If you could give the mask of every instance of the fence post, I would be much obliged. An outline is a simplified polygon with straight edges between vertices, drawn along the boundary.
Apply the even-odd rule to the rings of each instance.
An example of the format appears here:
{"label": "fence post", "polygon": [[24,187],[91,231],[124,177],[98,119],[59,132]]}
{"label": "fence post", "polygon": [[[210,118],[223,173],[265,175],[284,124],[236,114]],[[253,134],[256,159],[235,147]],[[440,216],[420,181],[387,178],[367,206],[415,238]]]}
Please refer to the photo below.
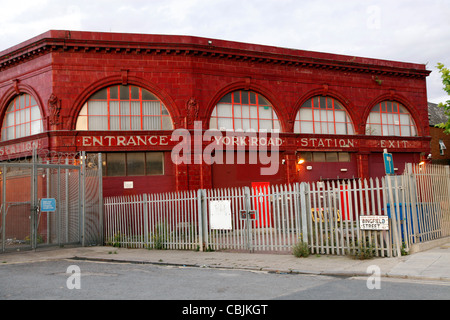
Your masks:
{"label": "fence post", "polygon": [[[446,205],[447,212],[444,212],[444,216],[446,213],[447,215],[450,214],[449,210],[450,210],[449,205],[450,207],[450,166],[447,165],[444,167],[446,180],[448,196],[446,202],[445,201]],[[450,224],[448,221],[448,219],[445,219],[443,218],[442,222],[444,229],[442,229],[444,233],[442,234],[445,236],[446,236],[450,235]],[[444,187],[445,189],[445,184]]]}
{"label": "fence post", "polygon": [[37,237],[37,222],[36,224],[37,219],[38,211],[37,213],[38,208],[37,191],[37,161],[38,161],[36,148],[33,148],[32,158],[31,189],[31,204],[30,221],[31,225],[30,236],[31,249],[36,249]]}
{"label": "fence post", "polygon": [[1,220],[1,226],[0,231],[2,243],[2,252],[5,252],[6,231],[6,185],[7,173],[6,166],[7,165],[3,164],[2,169],[2,186],[1,205],[0,210],[2,222]]}
{"label": "fence post", "polygon": [[143,207],[143,212],[144,218],[143,216],[144,224],[144,236],[145,248],[148,248],[149,246],[149,242],[148,217],[148,196],[147,194],[143,194],[143,199],[142,203]]}
{"label": "fence post", "polygon": [[81,244],[83,248],[85,245],[85,214],[86,198],[85,194],[86,170],[86,152],[82,150],[81,155],[81,159],[80,178],[81,178],[79,182],[80,190],[80,224],[81,230],[80,234],[81,238]]}
{"label": "fence post", "polygon": [[247,241],[247,249],[251,252],[253,252],[252,235],[251,224],[252,224],[249,216],[249,212],[251,209],[251,193],[250,188],[246,186],[245,188],[244,186],[244,193],[245,209],[247,212],[246,217]]}
{"label": "fence post", "polygon": [[410,191],[409,192],[411,211],[411,218],[410,225],[412,225],[411,236],[410,235],[411,244],[416,243],[420,240],[420,236],[418,224],[418,213],[419,215],[418,207],[416,203],[417,196],[416,185],[416,177],[413,171],[413,167],[411,163],[407,163],[405,166],[405,173],[403,174],[405,178],[407,188],[406,192]]}
{"label": "fence post", "polygon": [[204,224],[206,223],[203,218],[203,200],[204,202],[203,195],[203,191],[204,190],[200,189],[197,192],[197,198],[198,206],[197,204],[198,212],[198,220],[199,240],[199,248],[202,253],[204,250],[205,243],[204,242]]}
{"label": "fence post", "polygon": [[305,196],[309,193],[308,192],[307,184],[303,182],[303,183],[300,184],[300,208],[302,240],[305,243],[309,242],[308,241],[308,228],[307,230],[308,223],[307,216],[308,218],[307,212],[307,208],[311,206],[307,204],[307,199],[309,200],[310,198]]}
{"label": "fence post", "polygon": [[393,228],[393,235],[397,253],[397,256],[401,256],[400,243],[398,228],[398,222],[397,224],[396,214],[395,201],[394,199],[392,185],[391,176],[387,175],[386,174],[386,178],[388,182],[388,190],[390,206],[392,224]]}
{"label": "fence post", "polygon": [[62,168],[58,167],[57,172],[57,193],[56,198],[57,196],[57,202],[55,215],[56,217],[58,246],[62,246],[62,222],[63,216],[62,218],[61,209],[61,169]]}
{"label": "fence post", "polygon": [[[64,177],[65,181],[64,182],[65,186],[64,187],[65,193],[64,198],[65,196],[64,208],[65,214],[64,218],[66,223],[65,224],[65,240],[68,244],[69,240],[69,191],[70,187],[69,182],[69,178],[70,174],[69,173],[69,169],[66,168],[64,171]],[[69,160],[67,157],[65,160],[65,164],[69,166]]]}
{"label": "fence post", "polygon": [[98,192],[99,190],[98,199],[99,221],[100,226],[99,231],[100,242],[103,246],[104,242],[104,238],[103,234],[104,226],[104,216],[103,212],[104,208],[103,199],[103,166],[102,153],[98,153],[97,160],[97,166],[98,188]]}

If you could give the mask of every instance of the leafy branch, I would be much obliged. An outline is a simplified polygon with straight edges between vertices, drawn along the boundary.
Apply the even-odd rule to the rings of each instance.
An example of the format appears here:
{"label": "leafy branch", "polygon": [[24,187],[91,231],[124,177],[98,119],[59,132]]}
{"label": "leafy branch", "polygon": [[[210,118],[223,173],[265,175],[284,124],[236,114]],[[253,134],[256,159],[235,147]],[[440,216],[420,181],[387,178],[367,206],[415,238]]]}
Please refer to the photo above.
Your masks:
{"label": "leafy branch", "polygon": [[[444,90],[450,97],[450,70],[443,65],[442,63],[438,63],[437,66],[438,69],[441,74],[442,81],[444,86]],[[444,108],[444,112],[448,117],[448,119],[446,123],[437,124],[436,127],[438,127],[444,129],[444,133],[449,134],[450,134],[450,100],[447,100],[445,103],[441,102],[438,106],[442,108]]]}

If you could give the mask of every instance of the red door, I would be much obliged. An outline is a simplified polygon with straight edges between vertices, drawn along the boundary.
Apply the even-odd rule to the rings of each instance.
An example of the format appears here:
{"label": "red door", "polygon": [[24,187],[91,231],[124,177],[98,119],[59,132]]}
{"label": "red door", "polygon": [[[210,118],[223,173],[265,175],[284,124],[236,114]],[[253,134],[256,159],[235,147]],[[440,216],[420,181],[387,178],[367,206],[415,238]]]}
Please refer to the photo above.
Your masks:
{"label": "red door", "polygon": [[255,197],[254,200],[254,207],[257,212],[258,217],[254,224],[256,228],[262,227],[261,228],[271,227],[272,223],[271,219],[272,220],[270,212],[270,199],[269,192],[270,182],[253,182],[252,185]]}

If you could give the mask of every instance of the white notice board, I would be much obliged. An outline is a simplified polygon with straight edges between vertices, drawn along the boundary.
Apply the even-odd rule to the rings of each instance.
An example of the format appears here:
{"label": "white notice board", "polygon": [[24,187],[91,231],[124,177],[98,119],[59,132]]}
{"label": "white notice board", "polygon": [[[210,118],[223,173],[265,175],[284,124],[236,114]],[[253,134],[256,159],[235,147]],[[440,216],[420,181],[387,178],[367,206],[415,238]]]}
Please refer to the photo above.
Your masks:
{"label": "white notice board", "polygon": [[231,200],[223,200],[221,201],[210,201],[209,203],[210,227],[211,229],[232,230],[231,205]]}

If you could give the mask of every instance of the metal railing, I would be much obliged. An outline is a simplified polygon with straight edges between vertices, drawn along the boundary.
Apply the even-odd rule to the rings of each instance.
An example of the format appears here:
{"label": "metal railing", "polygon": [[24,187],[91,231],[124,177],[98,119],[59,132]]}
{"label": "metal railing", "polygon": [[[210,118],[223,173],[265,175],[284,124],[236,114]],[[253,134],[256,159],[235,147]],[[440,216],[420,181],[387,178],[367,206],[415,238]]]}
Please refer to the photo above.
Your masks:
{"label": "metal railing", "polygon": [[112,197],[104,199],[104,224],[105,244],[120,247],[166,249],[196,249],[199,245],[199,227],[197,206],[199,202],[195,191],[187,191],[176,193],[157,194],[117,197]]}
{"label": "metal railing", "polygon": [[[406,171],[404,175],[377,179],[318,182],[253,188],[249,187],[190,191],[172,193],[105,198],[104,203],[104,226],[105,244],[137,248],[207,250],[218,250],[273,251],[290,252],[295,244],[302,242],[307,243],[312,253],[345,255],[369,248],[377,256],[383,257],[398,256],[416,242],[450,235],[450,220],[449,203],[450,193],[448,167],[442,168],[430,168],[425,172]],[[389,222],[388,229],[361,230],[360,220],[362,216],[366,217],[378,216]],[[215,220],[220,215],[222,226],[217,227]],[[223,208],[217,212],[216,205]]]}
{"label": "metal railing", "polygon": [[434,165],[416,165],[408,164],[404,173],[398,183],[403,187],[397,189],[396,198],[400,204],[395,210],[403,222],[399,229],[406,244],[409,245],[416,243],[424,242],[450,236],[450,171],[448,166]]}
{"label": "metal railing", "polygon": [[364,180],[354,179],[341,182],[335,181],[308,183],[309,200],[307,205],[311,212],[309,216],[308,242],[313,253],[322,254],[335,254],[342,255],[355,253],[363,248],[372,248],[376,256],[392,256],[391,238],[388,231],[368,230],[361,230],[359,223],[361,216],[387,216],[385,193],[386,188],[384,180],[374,179]]}

